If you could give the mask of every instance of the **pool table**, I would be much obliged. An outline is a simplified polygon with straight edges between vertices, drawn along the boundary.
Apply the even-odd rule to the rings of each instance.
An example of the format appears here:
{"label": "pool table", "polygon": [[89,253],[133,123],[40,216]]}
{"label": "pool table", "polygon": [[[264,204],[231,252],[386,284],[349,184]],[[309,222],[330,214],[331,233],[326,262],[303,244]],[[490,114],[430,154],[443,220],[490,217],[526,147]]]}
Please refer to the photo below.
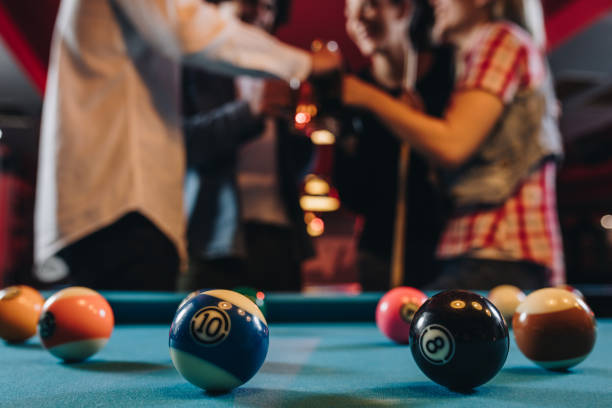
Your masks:
{"label": "pool table", "polygon": [[170,321],[183,295],[167,293],[102,292],[110,302],[116,317],[117,325],[107,346],[85,363],[63,364],[43,349],[36,337],[21,345],[0,344],[0,407],[135,407],[139,406],[256,407],[378,407],[431,406],[442,407],[461,406],[503,407],[520,406],[569,407],[612,407],[612,318],[598,317],[598,336],[594,350],[584,362],[567,373],[548,372],[534,365],[521,354],[512,340],[506,365],[493,380],[469,393],[452,392],[428,380],[414,363],[409,347],[393,344],[380,334],[373,321],[375,306],[381,294],[341,295],[271,294],[266,298],[270,323],[270,347],[265,363],[255,377],[229,394],[210,395],[185,381],[173,367],[168,350],[168,336]]}

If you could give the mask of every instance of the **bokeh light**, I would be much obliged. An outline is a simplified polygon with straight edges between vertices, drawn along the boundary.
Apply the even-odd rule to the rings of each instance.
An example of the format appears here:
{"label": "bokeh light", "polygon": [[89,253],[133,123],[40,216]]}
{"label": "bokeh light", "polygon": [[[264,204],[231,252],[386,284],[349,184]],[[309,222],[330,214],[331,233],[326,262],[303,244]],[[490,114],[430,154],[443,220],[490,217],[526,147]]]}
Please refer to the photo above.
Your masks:
{"label": "bokeh light", "polygon": [[324,129],[320,129],[312,132],[310,136],[312,141],[316,145],[331,145],[335,143],[335,135],[328,130]]}
{"label": "bokeh light", "polygon": [[612,215],[611,215],[607,214],[609,215],[604,215],[601,219],[601,226],[605,229],[612,230]]}
{"label": "bokeh light", "polygon": [[303,195],[300,199],[300,205],[303,211],[307,211],[318,212],[327,212],[336,211],[340,206],[340,202],[337,198],[333,197],[321,196]]}
{"label": "bokeh light", "polygon": [[315,217],[307,226],[307,232],[310,236],[315,237],[322,235],[324,231],[324,223],[322,219],[317,217]]}
{"label": "bokeh light", "polygon": [[315,175],[307,175],[304,187],[304,191],[308,194],[313,195],[325,195],[329,193],[330,187],[328,183],[323,179]]}
{"label": "bokeh light", "polygon": [[316,216],[313,212],[307,211],[304,215],[304,220],[305,224],[309,224]]}

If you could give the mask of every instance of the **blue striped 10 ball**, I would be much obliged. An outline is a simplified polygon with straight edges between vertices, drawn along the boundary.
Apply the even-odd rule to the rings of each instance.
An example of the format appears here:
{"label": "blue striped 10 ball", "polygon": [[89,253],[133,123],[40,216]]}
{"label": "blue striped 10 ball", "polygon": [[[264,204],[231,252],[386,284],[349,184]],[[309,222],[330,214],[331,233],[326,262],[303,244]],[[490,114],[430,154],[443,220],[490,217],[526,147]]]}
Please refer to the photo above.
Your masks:
{"label": "blue striped 10 ball", "polygon": [[217,289],[193,294],[181,304],[176,313],[170,329],[169,341],[170,355],[176,370],[189,382],[209,392],[219,392],[228,391],[241,385],[251,379],[263,364],[268,350],[269,338],[269,329],[265,318],[257,306],[248,298],[234,291]]}

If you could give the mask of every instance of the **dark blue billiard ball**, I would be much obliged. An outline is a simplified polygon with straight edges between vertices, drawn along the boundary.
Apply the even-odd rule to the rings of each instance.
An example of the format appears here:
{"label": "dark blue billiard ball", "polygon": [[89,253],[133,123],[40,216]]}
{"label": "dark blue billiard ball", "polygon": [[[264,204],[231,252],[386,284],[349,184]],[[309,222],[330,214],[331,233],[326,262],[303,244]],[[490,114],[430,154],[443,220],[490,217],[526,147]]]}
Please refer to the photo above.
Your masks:
{"label": "dark blue billiard ball", "polygon": [[506,360],[509,348],[508,328],[498,309],[487,299],[475,293],[461,290],[448,290],[432,297],[422,305],[413,318],[409,338],[412,354],[419,368],[432,380],[450,389],[462,391],[470,390],[489,381],[499,372]]}
{"label": "dark blue billiard ball", "polygon": [[221,289],[192,293],[178,309],[170,328],[169,343],[170,353],[173,363],[177,370],[186,380],[203,389],[214,392],[227,391],[240,386],[254,376],[264,362],[268,350],[269,334],[266,320],[257,306],[245,296],[233,291]]}

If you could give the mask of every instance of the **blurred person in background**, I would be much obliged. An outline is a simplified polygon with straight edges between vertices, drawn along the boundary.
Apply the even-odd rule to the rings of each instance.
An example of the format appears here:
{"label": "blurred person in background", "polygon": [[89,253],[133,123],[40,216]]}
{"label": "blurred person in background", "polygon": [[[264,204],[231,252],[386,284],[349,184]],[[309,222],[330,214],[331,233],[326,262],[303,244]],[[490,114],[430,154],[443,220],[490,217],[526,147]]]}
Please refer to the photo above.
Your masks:
{"label": "blurred person in background", "polygon": [[185,164],[185,155],[180,112],[180,65],[185,64],[232,74],[266,74],[286,80],[302,80],[312,74],[339,67],[339,56],[324,52],[312,55],[281,43],[261,30],[221,15],[215,6],[196,0],[66,0],[61,3],[55,26],[43,111],[35,217],[35,257],[38,275],[59,277],[68,274],[70,283],[101,289],[171,290],[175,288],[180,261],[186,259],[185,222],[182,198]]}
{"label": "blurred person in background", "polygon": [[389,127],[399,139],[407,142],[437,165],[440,183],[452,205],[452,212],[442,232],[436,255],[441,264],[441,275],[428,287],[486,289],[505,283],[531,289],[564,281],[564,267],[555,191],[556,166],[562,155],[561,141],[557,123],[557,107],[550,74],[543,53],[543,23],[541,6],[537,0],[429,0],[435,11],[434,41],[455,46],[456,80],[450,103],[442,119],[427,115],[353,76],[344,77],[344,103],[370,110]]}
{"label": "blurred person in background", "polygon": [[[299,202],[298,185],[312,156],[312,142],[302,135],[290,132],[291,122],[282,118],[292,116],[288,109],[291,104],[291,92],[285,83],[249,77],[232,78],[185,67],[183,74],[183,106],[188,168],[185,188],[188,224],[189,271],[179,277],[179,289],[187,291],[202,288],[232,288],[236,286],[248,286],[267,291],[301,291],[301,261],[314,253],[307,235]],[[290,4],[288,0],[221,0],[219,8],[224,12],[270,33],[286,20]]]}
{"label": "blurred person in background", "polygon": [[[439,199],[429,177],[429,165],[420,152],[410,151],[393,133],[392,129],[382,120],[370,111],[358,107],[343,109],[343,131],[335,151],[334,181],[340,192],[343,204],[364,217],[364,224],[360,239],[357,266],[362,289],[366,291],[382,291],[390,289],[391,268],[400,268],[404,283],[413,286],[420,286],[435,278],[434,252],[441,226],[442,210]],[[433,47],[427,38],[433,22],[433,9],[423,0],[346,0],[346,30],[363,55],[370,59],[372,65],[359,74],[359,78],[394,98],[402,98],[415,107],[435,116],[442,115],[452,88],[453,81],[452,54],[450,47]]]}

